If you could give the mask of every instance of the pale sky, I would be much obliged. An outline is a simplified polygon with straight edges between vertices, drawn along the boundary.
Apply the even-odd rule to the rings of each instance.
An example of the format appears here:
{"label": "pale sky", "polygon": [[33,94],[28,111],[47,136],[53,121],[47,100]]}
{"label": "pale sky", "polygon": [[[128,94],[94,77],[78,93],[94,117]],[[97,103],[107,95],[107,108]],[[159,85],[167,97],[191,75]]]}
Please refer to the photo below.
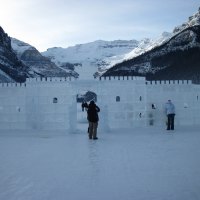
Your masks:
{"label": "pale sky", "polygon": [[54,47],[61,47],[65,48],[69,46],[91,42],[98,40],[106,40],[108,41],[120,39],[129,40],[133,39],[140,40],[144,38],[155,38],[162,34],[165,31],[172,32],[175,26],[180,25],[189,19],[187,18],[197,12],[200,6],[200,0],[97,0],[14,0],[0,0],[0,25],[9,36],[18,39],[35,47],[40,51],[45,51],[49,48]]}

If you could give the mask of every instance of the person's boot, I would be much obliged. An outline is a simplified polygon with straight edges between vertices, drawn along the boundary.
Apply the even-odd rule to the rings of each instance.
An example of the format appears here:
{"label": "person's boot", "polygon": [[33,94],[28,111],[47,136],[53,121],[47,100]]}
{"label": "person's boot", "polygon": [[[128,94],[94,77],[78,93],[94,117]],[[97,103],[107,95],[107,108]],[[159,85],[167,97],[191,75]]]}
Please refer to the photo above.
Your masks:
{"label": "person's boot", "polygon": [[92,135],[89,134],[89,139],[92,139]]}

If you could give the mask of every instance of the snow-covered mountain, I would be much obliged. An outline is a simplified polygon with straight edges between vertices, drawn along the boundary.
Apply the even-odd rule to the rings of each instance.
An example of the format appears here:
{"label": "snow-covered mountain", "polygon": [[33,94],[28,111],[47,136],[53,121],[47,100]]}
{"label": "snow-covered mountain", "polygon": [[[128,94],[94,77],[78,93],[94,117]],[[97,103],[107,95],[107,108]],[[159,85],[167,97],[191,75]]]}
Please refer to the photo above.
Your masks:
{"label": "snow-covered mountain", "polygon": [[72,76],[77,73],[72,72],[68,70],[68,71],[58,67],[55,63],[51,62],[49,58],[42,56],[40,52],[34,47],[28,44],[18,40],[14,38],[11,38],[11,45],[17,56],[24,64],[25,65],[29,67],[33,73],[33,76],[36,77],[49,77],[58,76],[56,77]]}
{"label": "snow-covered mountain", "polygon": [[189,18],[188,22],[187,22],[180,26],[175,28],[171,36],[169,33],[164,40],[160,40],[160,45],[158,41],[156,45],[152,45],[148,44],[149,47],[144,49],[143,51],[139,51],[139,55],[135,56],[135,48],[131,53],[127,54],[127,59],[116,64],[105,72],[102,76],[125,75],[140,75],[145,76],[149,79],[191,79],[198,84],[200,81],[200,19],[200,10],[196,14]]}
{"label": "snow-covered mountain", "polygon": [[103,75],[104,73],[117,64],[127,60],[131,59],[140,55],[144,53],[149,51],[155,47],[160,45],[162,44],[171,38],[172,34],[173,33],[163,32],[162,35],[155,39],[144,38],[144,39],[138,42],[138,46],[137,46],[131,51],[125,54],[120,55],[118,56],[114,56],[106,60],[106,64],[108,65],[102,66],[100,67],[101,71],[100,69],[96,74],[99,76]]}
{"label": "snow-covered mountain", "polygon": [[165,32],[162,35],[155,39],[146,38],[140,41],[132,40],[128,41],[124,40],[106,41],[99,40],[89,43],[76,45],[71,47],[65,48],[57,47],[51,48],[44,52],[42,52],[42,55],[51,59],[51,61],[61,67],[70,64],[74,66],[76,72],[79,73],[79,79],[90,79],[94,77],[100,76],[116,64],[140,55],[167,41],[173,34]]}
{"label": "snow-covered mountain", "polygon": [[134,40],[126,41],[127,40],[104,41],[100,40],[89,43],[76,45],[71,47],[65,48],[57,47],[51,48],[44,52],[42,52],[42,55],[51,59],[52,62],[63,68],[64,68],[70,64],[74,66],[75,70],[79,75],[80,80],[81,79],[94,79],[93,75],[99,70],[100,72],[105,66],[109,65],[112,60],[114,60],[119,59],[120,55],[127,53],[131,51],[138,46],[138,41]]}
{"label": "snow-covered mountain", "polygon": [[[9,73],[6,72],[10,70],[10,67],[7,68],[5,65],[1,65],[7,70],[2,71],[0,78],[3,82],[20,81],[20,82],[24,81],[26,77],[68,76],[79,77],[79,74],[81,79],[93,79],[95,73],[106,65],[108,65],[113,58],[118,57],[122,54],[129,52],[133,49],[138,46],[138,42],[136,40],[126,41],[122,40],[110,41],[105,41],[99,40],[91,43],[75,45],[75,46],[67,48],[51,48],[41,54],[37,49],[29,44],[24,42],[8,36],[2,29],[2,31],[6,37],[7,43],[12,53],[12,57],[19,61],[24,68],[21,72],[23,74],[22,79],[14,79],[12,80]],[[0,45],[3,49],[3,43],[0,42]],[[0,62],[3,63],[3,60]]]}

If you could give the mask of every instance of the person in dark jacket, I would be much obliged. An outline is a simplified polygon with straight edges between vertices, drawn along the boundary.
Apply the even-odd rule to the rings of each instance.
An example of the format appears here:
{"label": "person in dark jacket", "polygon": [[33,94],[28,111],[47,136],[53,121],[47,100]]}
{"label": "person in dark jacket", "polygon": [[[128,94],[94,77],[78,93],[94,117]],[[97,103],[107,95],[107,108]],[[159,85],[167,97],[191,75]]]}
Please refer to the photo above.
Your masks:
{"label": "person in dark jacket", "polygon": [[81,105],[82,109],[83,112],[85,108],[86,111],[88,107],[88,106],[87,102],[83,101]]}
{"label": "person in dark jacket", "polygon": [[83,113],[84,111],[84,100],[81,105],[82,109]]}
{"label": "person in dark jacket", "polygon": [[96,105],[94,101],[91,101],[88,107],[87,114],[88,114],[87,118],[89,123],[89,139],[94,139],[94,140],[98,139],[97,135],[97,131],[98,123],[99,119],[98,112],[100,112],[100,108]]}

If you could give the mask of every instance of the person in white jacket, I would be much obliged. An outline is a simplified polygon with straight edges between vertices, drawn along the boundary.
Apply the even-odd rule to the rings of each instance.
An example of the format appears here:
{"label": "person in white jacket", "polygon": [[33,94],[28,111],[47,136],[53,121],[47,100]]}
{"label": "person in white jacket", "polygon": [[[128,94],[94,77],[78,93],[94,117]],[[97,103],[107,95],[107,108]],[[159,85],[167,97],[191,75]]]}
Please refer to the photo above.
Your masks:
{"label": "person in white jacket", "polygon": [[174,125],[175,111],[175,107],[171,100],[167,100],[169,101],[165,104],[165,111],[168,119],[167,122],[167,130],[174,130]]}

